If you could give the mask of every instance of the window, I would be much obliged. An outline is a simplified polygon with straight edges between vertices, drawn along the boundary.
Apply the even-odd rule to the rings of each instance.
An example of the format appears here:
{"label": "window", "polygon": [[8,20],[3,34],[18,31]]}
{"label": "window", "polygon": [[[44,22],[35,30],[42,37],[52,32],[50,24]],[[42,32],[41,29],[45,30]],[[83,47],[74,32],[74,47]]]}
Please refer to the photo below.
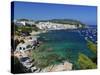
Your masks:
{"label": "window", "polygon": [[22,49],[25,50],[25,48]]}
{"label": "window", "polygon": [[19,47],[20,50],[23,50],[21,49],[23,48]]}
{"label": "window", "polygon": [[31,45],[29,45],[25,48],[31,48]]}

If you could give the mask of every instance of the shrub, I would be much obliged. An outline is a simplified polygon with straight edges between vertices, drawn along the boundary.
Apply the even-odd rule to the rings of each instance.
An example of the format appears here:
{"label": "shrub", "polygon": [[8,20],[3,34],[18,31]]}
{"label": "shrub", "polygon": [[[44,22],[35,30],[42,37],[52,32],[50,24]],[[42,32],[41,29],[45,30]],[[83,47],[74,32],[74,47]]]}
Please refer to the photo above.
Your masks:
{"label": "shrub", "polygon": [[87,45],[90,50],[94,53],[96,54],[97,52],[97,48],[96,44],[95,44],[92,42],[88,40],[88,41]]}
{"label": "shrub", "polygon": [[85,55],[81,53],[79,53],[79,57],[78,62],[82,70],[83,69],[95,69],[97,67],[95,63],[93,63],[91,59]]}

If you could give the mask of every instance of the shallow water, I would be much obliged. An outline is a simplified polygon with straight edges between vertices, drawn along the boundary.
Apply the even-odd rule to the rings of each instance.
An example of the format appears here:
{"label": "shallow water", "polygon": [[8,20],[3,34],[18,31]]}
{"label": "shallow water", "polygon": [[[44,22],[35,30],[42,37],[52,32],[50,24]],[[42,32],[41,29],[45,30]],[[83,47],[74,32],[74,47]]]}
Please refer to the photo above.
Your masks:
{"label": "shallow water", "polygon": [[[94,56],[93,55],[93,54],[87,47],[87,43],[85,39],[84,40],[84,36],[83,38],[79,33],[78,30],[51,30],[53,31],[49,31],[46,33],[39,34],[40,37],[37,39],[44,42],[43,48],[44,50],[42,51],[49,51],[49,53],[55,53],[60,56],[72,63],[76,63],[78,58],[78,54],[81,53],[82,53],[90,57]],[[47,53],[48,55],[48,52]]]}

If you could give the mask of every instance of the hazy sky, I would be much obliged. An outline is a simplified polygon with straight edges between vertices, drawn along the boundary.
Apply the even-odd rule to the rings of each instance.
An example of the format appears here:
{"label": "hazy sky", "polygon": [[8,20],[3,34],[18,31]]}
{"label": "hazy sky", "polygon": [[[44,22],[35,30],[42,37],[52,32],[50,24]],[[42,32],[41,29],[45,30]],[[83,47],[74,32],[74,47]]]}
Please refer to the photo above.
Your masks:
{"label": "hazy sky", "polygon": [[87,24],[92,25],[96,25],[97,23],[97,8],[94,6],[86,6],[72,5],[68,5],[64,4],[66,5],[60,4],[51,4],[41,3],[21,2],[15,2],[14,5],[14,19],[24,18],[36,20],[51,19],[75,19]]}

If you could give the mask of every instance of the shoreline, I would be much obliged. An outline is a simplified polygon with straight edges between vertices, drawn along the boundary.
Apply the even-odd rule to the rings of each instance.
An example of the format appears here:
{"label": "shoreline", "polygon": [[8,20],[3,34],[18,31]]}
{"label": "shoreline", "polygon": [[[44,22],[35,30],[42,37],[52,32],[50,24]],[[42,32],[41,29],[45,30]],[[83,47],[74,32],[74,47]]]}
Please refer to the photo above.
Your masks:
{"label": "shoreline", "polygon": [[48,66],[41,71],[44,72],[51,72],[64,71],[72,70],[73,64],[68,62],[69,61],[64,61],[63,63],[52,65]]}
{"label": "shoreline", "polygon": [[[57,65],[54,65],[55,66],[51,65],[51,66],[48,66],[41,71],[39,72],[54,72],[54,71],[65,71],[65,70],[68,70],[68,69],[65,68],[68,68],[68,67],[65,67],[66,65],[63,64],[62,63]],[[49,31],[38,31],[38,32],[32,31],[31,36],[35,37],[35,36],[37,36],[38,34],[45,33]],[[68,63],[67,66],[69,66],[69,70],[72,70],[72,66],[73,64],[66,61]],[[29,37],[28,35],[27,37]],[[27,54],[24,54],[27,55]],[[52,68],[49,68],[52,67]],[[64,62],[64,63],[66,63]],[[68,65],[68,64],[70,64]],[[61,67],[63,67],[61,68]],[[76,30],[76,29],[75,29]],[[20,36],[21,37],[21,36]],[[25,37],[24,37],[25,38]],[[37,38],[37,37],[36,37]],[[26,39],[27,40],[27,39]],[[32,54],[32,53],[31,53]]]}

